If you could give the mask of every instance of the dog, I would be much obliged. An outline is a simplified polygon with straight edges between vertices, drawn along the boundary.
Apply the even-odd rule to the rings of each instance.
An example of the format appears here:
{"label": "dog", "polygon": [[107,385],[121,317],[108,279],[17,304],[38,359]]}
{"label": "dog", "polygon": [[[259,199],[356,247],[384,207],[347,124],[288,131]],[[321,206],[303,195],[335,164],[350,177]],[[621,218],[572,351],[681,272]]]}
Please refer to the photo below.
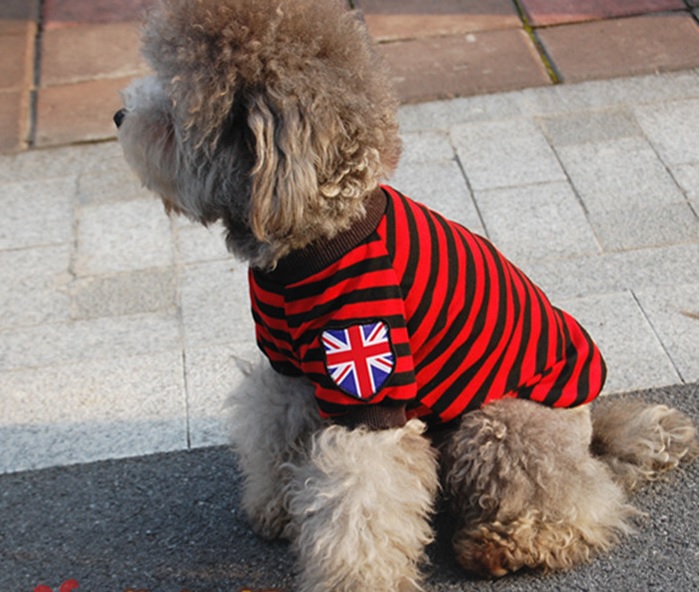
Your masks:
{"label": "dog", "polygon": [[523,568],[564,569],[590,559],[631,531],[635,512],[626,495],[699,452],[692,420],[673,408],[614,398],[590,405],[602,389],[606,367],[597,346],[575,319],[553,306],[539,288],[485,240],[382,183],[397,166],[400,151],[395,98],[362,20],[336,0],[162,0],[149,12],[143,31],[143,52],[155,72],[124,90],[124,107],[114,117],[126,160],[167,209],[206,225],[222,220],[230,252],[249,263],[252,310],[264,363],[245,365],[246,383],[232,395],[231,439],[244,477],[243,507],[253,528],[264,538],[289,538],[299,558],[299,591],[420,591],[426,546],[434,537],[431,520],[438,494],[443,496],[456,524],[452,548],[466,571],[497,577]]}

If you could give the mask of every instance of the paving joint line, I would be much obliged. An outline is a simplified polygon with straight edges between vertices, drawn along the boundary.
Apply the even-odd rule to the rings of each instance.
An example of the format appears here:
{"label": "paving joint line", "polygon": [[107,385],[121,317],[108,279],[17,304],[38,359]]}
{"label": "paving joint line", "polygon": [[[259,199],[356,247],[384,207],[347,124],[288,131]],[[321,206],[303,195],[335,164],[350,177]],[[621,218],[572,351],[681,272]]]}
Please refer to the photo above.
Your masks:
{"label": "paving joint line", "polygon": [[480,208],[475,196],[475,192],[469,180],[459,154],[452,145],[452,149],[454,153],[454,159],[463,178],[465,184],[469,193],[470,199],[475,208],[479,220],[487,239],[490,238],[489,232],[484,219]]}
{"label": "paving joint line", "polygon": [[29,127],[24,141],[27,150],[34,147],[36,143],[38,108],[38,90],[40,86],[42,56],[43,54],[42,50],[44,29],[43,15],[46,0],[35,0],[37,11],[36,31],[34,42],[34,53],[32,87],[29,91],[30,95],[29,114]]}
{"label": "paving joint line", "polygon": [[178,237],[180,230],[172,216],[168,216],[170,228],[170,236],[172,241],[173,255],[173,271],[175,279],[175,305],[178,335],[180,348],[181,348],[180,355],[182,363],[182,384],[184,391],[186,442],[187,450],[192,450],[191,407],[189,378],[187,368],[187,347],[184,315],[182,301],[182,283],[186,266],[182,259],[178,244]]}
{"label": "paving joint line", "polygon": [[643,307],[634,289],[630,289],[629,291],[640,311],[643,317],[652,331],[657,341],[671,364],[682,384],[687,384],[687,383],[678,366],[665,345],[652,321]]}
{"label": "paving joint line", "polygon": [[522,5],[521,0],[512,0],[517,11],[525,32],[532,42],[552,84],[556,85],[562,83],[562,79],[556,68],[554,63],[530,22]]}
{"label": "paving joint line", "polygon": [[698,25],[699,23],[699,10],[694,10],[698,8],[699,8],[699,7],[693,6],[690,2],[690,0],[683,0],[686,7],[686,9],[689,14]]}

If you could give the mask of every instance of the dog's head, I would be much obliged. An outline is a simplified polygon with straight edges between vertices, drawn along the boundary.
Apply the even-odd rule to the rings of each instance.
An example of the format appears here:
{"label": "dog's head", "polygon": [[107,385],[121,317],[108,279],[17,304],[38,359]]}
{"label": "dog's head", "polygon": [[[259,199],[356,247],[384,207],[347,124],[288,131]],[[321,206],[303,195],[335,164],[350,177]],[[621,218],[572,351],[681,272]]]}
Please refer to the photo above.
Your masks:
{"label": "dog's head", "polygon": [[273,266],[280,257],[323,236],[332,236],[364,213],[364,199],[396,165],[400,151],[394,101],[363,24],[337,0],[162,0],[149,14],[143,31],[144,53],[155,75],[135,82],[123,92],[125,107],[114,116],[127,160],[148,187],[160,195],[168,211],[178,212],[205,224],[221,219],[228,230],[228,247],[261,268]]}

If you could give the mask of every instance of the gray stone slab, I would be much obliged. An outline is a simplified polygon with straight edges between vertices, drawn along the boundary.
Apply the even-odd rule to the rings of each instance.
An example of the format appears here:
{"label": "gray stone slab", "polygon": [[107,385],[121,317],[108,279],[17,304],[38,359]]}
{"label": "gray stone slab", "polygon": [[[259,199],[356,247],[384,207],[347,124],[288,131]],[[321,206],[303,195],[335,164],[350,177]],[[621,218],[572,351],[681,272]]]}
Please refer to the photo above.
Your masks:
{"label": "gray stone slab", "polygon": [[684,202],[684,196],[662,162],[645,139],[632,137],[604,142],[557,147],[557,153],[577,192],[581,197],[588,211],[598,213],[623,209],[629,210],[646,207],[657,207]]}
{"label": "gray stone slab", "polygon": [[176,351],[150,355],[119,357],[67,365],[0,373],[0,441],[0,472],[22,471],[56,465],[79,463],[183,449],[187,447],[184,384],[181,352]]}
{"label": "gray stone slab", "polygon": [[521,114],[517,99],[518,93],[500,93],[491,95],[485,95],[401,106],[398,111],[399,124],[403,132],[435,129],[446,130],[455,124],[479,121],[489,121],[513,118]]}
{"label": "gray stone slab", "polygon": [[699,244],[689,244],[661,248],[636,250],[591,257],[523,263],[524,271],[554,299],[565,299],[591,295],[676,285],[699,283]]}
{"label": "gray stone slab", "polygon": [[161,311],[174,311],[177,304],[177,289],[175,268],[167,268],[128,272],[107,276],[94,276],[78,278],[71,283],[68,289],[71,299],[71,316],[75,319],[85,319],[111,316],[130,315]]}
{"label": "gray stone slab", "polygon": [[695,212],[699,213],[699,163],[694,163],[690,164],[671,166],[670,171],[677,182],[685,194],[689,202],[692,206]]}
{"label": "gray stone slab", "polygon": [[143,187],[139,179],[129,170],[124,166],[123,170],[117,167],[113,170],[83,172],[78,178],[78,200],[81,205],[95,205],[127,200],[148,198],[157,199],[154,194]]}
{"label": "gray stone slab", "polygon": [[533,122],[523,119],[514,119],[492,122],[457,125],[451,128],[452,139],[472,189],[479,190],[566,180],[565,174],[560,165],[557,158],[540,130]]}
{"label": "gray stone slab", "polygon": [[699,382],[699,283],[665,286],[652,289],[639,290],[636,295],[641,306],[679,372],[684,382]]}
{"label": "gray stone slab", "polygon": [[229,443],[229,433],[227,425],[228,412],[226,406],[230,394],[243,379],[244,375],[239,365],[240,360],[251,362],[260,361],[262,356],[252,338],[246,342],[206,347],[190,348],[186,350],[185,365],[187,380],[189,439],[191,447],[195,448],[199,447],[223,445]]}
{"label": "gray stone slab", "polygon": [[602,142],[627,137],[640,137],[642,132],[631,111],[620,107],[610,109],[581,111],[554,116],[545,117],[538,120],[539,124],[554,147],[572,145],[593,142]]}
{"label": "gray stone slab", "polygon": [[56,148],[46,150],[34,150],[12,155],[0,155],[0,183],[27,181],[33,181],[38,178],[47,179],[79,174],[84,164],[84,153],[82,149],[75,146]]}
{"label": "gray stone slab", "polygon": [[153,314],[103,318],[59,324],[49,324],[26,328],[5,331],[0,334],[0,371],[24,368],[38,368],[87,360],[108,359],[116,356],[141,355],[181,348],[180,332],[177,320],[174,314]]}
{"label": "gray stone slab", "polygon": [[92,174],[107,171],[121,171],[125,173],[128,169],[123,156],[123,152],[119,144],[113,141],[32,150],[12,155],[0,155],[0,183],[26,181],[32,181],[38,178],[49,179],[85,173]]}
{"label": "gray stone slab", "polygon": [[250,310],[249,292],[247,278],[248,270],[244,264],[233,260],[225,260],[188,266],[183,271],[181,282],[181,303],[185,337],[187,348],[220,344],[247,342],[254,336],[254,327]]}
{"label": "gray stone slab", "polygon": [[187,264],[224,259],[232,259],[232,255],[228,251],[225,245],[225,230],[222,224],[217,222],[206,227],[200,224],[191,222],[181,218],[173,219],[175,223],[175,244],[177,252],[177,260],[182,263]]}
{"label": "gray stone slab", "polygon": [[400,164],[415,163],[446,160],[453,159],[454,155],[454,150],[451,145],[448,133],[445,131],[428,131],[402,133],[401,138],[403,142],[403,151],[401,157]]}
{"label": "gray stone slab", "polygon": [[0,330],[25,326],[68,321],[70,313],[70,299],[64,288],[72,278],[69,272],[71,249],[69,244],[53,246],[5,251],[0,251]]}
{"label": "gray stone slab", "polygon": [[615,105],[639,105],[699,97],[699,77],[695,71],[684,71],[606,80],[601,80],[572,84],[563,84],[548,88],[531,88],[513,94],[513,99],[523,115],[543,115],[593,109],[605,109]]}
{"label": "gray stone slab", "polygon": [[637,389],[679,384],[682,380],[631,292],[619,292],[577,299],[565,300],[555,303],[562,309],[567,311],[580,321],[598,345],[604,356],[608,369],[608,375],[603,393],[614,393],[629,392]]}
{"label": "gray stone slab", "polygon": [[686,202],[667,205],[613,210],[602,213],[590,213],[590,219],[596,233],[605,251],[617,251],[695,242],[699,242],[699,219]]}
{"label": "gray stone slab", "polygon": [[84,207],[81,209],[78,228],[78,248],[75,268],[78,275],[95,275],[162,267],[166,267],[173,264],[173,242],[169,220],[158,200],[148,198],[104,205]]}
{"label": "gray stone slab", "polygon": [[600,250],[591,227],[577,198],[567,183],[560,182],[475,192],[475,198],[489,237],[504,254],[516,262],[544,259],[556,259],[598,254]]}
{"label": "gray stone slab", "polygon": [[0,184],[0,249],[14,249],[72,242],[73,238],[73,202],[76,190],[76,176],[68,176],[50,179],[45,179],[15,183]]}
{"label": "gray stone slab", "polygon": [[460,223],[474,232],[481,234],[485,232],[482,222],[458,163],[453,159],[436,162],[420,163],[401,163],[389,182],[393,186],[415,200],[420,202],[437,211],[446,217]]}
{"label": "gray stone slab", "polygon": [[666,164],[673,165],[699,162],[699,99],[670,101],[661,104],[636,107],[634,111],[641,126],[652,144]]}

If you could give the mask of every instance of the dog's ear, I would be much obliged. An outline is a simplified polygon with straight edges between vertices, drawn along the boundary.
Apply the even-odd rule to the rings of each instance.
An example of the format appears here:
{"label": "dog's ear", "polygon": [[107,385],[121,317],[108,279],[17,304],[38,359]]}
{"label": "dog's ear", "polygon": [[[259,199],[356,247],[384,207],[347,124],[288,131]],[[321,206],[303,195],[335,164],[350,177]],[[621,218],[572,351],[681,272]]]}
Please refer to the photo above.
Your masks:
{"label": "dog's ear", "polygon": [[251,189],[250,222],[251,230],[257,239],[264,242],[286,238],[298,232],[305,219],[308,208],[319,200],[316,166],[318,159],[313,132],[313,126],[305,118],[297,102],[286,97],[272,103],[268,95],[259,94],[251,98],[248,110],[248,126],[254,139],[255,162],[251,172],[252,185]]}

